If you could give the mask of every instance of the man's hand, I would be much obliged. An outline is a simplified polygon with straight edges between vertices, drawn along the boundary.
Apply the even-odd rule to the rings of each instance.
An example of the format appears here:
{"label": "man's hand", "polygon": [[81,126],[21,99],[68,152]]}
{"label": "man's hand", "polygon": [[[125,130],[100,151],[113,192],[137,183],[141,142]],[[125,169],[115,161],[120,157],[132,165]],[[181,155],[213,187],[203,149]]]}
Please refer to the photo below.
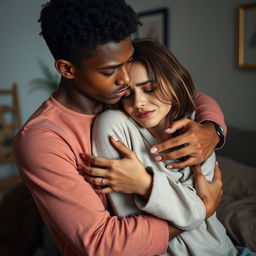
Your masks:
{"label": "man's hand", "polygon": [[202,173],[201,171],[201,167],[198,165],[192,167],[192,168],[194,179],[195,186],[197,194],[202,200],[205,206],[206,210],[206,215],[205,219],[209,218],[216,210],[221,200],[222,194],[223,194],[222,187],[221,171],[217,163],[218,162],[216,162],[214,170],[214,177],[212,181],[213,182],[208,182],[205,177]]}
{"label": "man's hand", "polygon": [[[216,132],[214,125],[210,122],[206,122],[202,124],[196,122],[186,118],[173,122],[170,127],[164,131],[168,134],[173,134],[176,130],[182,129],[182,135],[177,136],[169,139],[161,143],[156,145],[151,148],[151,153],[156,154],[155,160],[158,161],[170,160],[179,159],[185,157],[185,160],[169,164],[166,168],[182,168],[202,163],[204,161],[211,155],[216,146],[219,141],[219,138]],[[163,151],[174,148],[175,146],[180,148],[167,153],[160,153]]]}
{"label": "man's hand", "polygon": [[152,177],[146,171],[143,165],[136,156],[133,151],[129,150],[121,141],[111,138],[111,142],[114,147],[125,157],[121,159],[108,159],[97,157],[87,154],[83,154],[82,156],[86,162],[89,162],[93,164],[93,168],[92,166],[81,165],[79,170],[86,174],[84,177],[90,183],[94,185],[99,185],[104,187],[100,188],[96,188],[95,190],[100,193],[120,192],[127,193],[132,193],[137,194],[143,196],[146,200],[149,196],[152,188]]}
{"label": "man's hand", "polygon": [[179,236],[183,231],[184,233],[184,231],[173,226],[169,224],[168,223],[169,233],[169,240],[171,240],[176,237]]}

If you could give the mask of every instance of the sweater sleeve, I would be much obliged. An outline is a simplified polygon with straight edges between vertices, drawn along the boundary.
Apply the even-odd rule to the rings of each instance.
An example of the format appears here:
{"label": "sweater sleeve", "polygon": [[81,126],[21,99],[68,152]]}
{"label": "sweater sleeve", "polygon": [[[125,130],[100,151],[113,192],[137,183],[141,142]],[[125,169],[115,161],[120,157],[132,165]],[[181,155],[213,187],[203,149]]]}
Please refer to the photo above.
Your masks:
{"label": "sweater sleeve", "polygon": [[[205,218],[205,208],[203,202],[197,195],[193,185],[193,180],[191,176],[191,172],[189,168],[182,170],[176,170],[176,173],[180,176],[179,172],[184,173],[184,178],[179,181],[173,178],[173,170],[168,170],[162,165],[158,164],[146,159],[146,154],[149,154],[147,149],[140,139],[142,135],[138,130],[129,120],[125,115],[119,112],[112,111],[108,111],[99,116],[95,122],[93,132],[93,152],[97,155],[104,157],[109,156],[112,158],[120,158],[118,153],[110,144],[108,136],[114,135],[122,141],[127,147],[135,152],[138,158],[145,164],[152,167],[153,177],[153,187],[148,201],[146,202],[139,196],[135,196],[135,206],[134,204],[134,196],[121,193],[112,193],[109,195],[116,210],[119,216],[125,216],[136,213],[136,206],[141,210],[149,213],[168,221],[173,225],[184,230],[190,230],[196,228]],[[210,169],[206,168],[208,172]]]}
{"label": "sweater sleeve", "polygon": [[124,255],[128,256],[133,255],[156,255],[164,253],[168,244],[168,227],[165,221],[149,215],[144,215],[132,216],[128,218],[120,218],[111,215],[105,208],[102,202],[91,186],[83,178],[77,171],[77,164],[69,145],[59,136],[48,130],[36,128],[31,128],[22,132],[15,138],[14,145],[14,151],[16,162],[25,183],[31,191],[41,215],[51,231],[57,234],[57,238],[61,239],[62,243],[58,243],[63,255],[73,256],[82,255],[106,255],[117,256]]}
{"label": "sweater sleeve", "polygon": [[[181,172],[183,177],[178,181],[174,180],[171,173],[176,170],[162,171],[156,170],[152,170],[154,175],[153,182],[153,187],[148,201],[143,200],[141,197],[136,196],[136,205],[142,210],[169,221],[173,225],[183,230],[192,230],[198,227],[205,219],[205,214],[206,214],[204,205],[201,199],[199,198],[193,185],[193,179],[190,167],[175,171],[177,172]],[[207,180],[211,181],[213,177],[215,158],[215,152],[201,165],[202,172]]]}
{"label": "sweater sleeve", "polygon": [[[225,136],[226,138],[227,131],[227,127],[224,120],[224,115],[220,107],[216,101],[211,97],[205,94],[201,93],[197,93],[196,96],[196,117],[195,117],[197,122],[201,123],[205,121],[211,121],[216,123],[222,127],[224,131]],[[224,142],[222,146],[224,145],[225,141]]]}

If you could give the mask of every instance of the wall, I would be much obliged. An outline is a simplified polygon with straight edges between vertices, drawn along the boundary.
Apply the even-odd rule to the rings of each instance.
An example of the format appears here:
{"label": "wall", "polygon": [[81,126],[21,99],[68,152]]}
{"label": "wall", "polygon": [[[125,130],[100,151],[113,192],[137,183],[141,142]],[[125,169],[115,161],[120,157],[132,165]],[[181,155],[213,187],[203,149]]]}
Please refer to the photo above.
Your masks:
{"label": "wall", "polygon": [[[227,123],[233,126],[256,131],[256,118],[253,118],[256,107],[256,70],[239,70],[236,66],[236,11],[239,5],[246,3],[241,0],[231,0],[227,1],[219,0],[210,1],[198,0],[127,0],[137,11],[140,11],[167,6],[170,11],[170,19],[169,30],[170,42],[169,47],[190,72],[198,89],[214,97],[220,104],[225,114]],[[31,90],[31,80],[42,76],[37,60],[43,60],[49,67],[53,67],[53,60],[42,38],[39,37],[40,28],[37,22],[41,5],[46,1],[40,0],[25,0],[22,5],[20,0],[2,1],[0,8],[0,31],[1,35],[0,46],[0,88],[8,88],[14,82],[18,82],[22,110],[23,122],[27,119],[44,99],[49,96],[49,92],[45,90]],[[256,2],[255,0],[249,2]]]}
{"label": "wall", "polygon": [[198,89],[214,97],[222,107],[228,124],[239,128],[243,128],[256,131],[256,118],[253,118],[256,110],[256,70],[241,70],[236,67],[236,41],[237,9],[239,5],[256,1],[252,0],[247,1],[237,0],[222,1],[222,0],[207,1],[203,0],[160,0],[156,1],[142,0],[128,0],[127,2],[131,5],[138,11],[145,10],[145,5],[147,10],[162,7],[168,7],[170,12],[169,35],[170,39],[169,48],[178,58],[190,72]]}
{"label": "wall", "polygon": [[[256,94],[256,70],[239,70],[236,66],[236,8],[245,1],[231,0],[227,1],[217,0],[213,1],[195,0],[191,1],[185,0],[127,0],[138,11],[148,9],[166,6],[170,9],[170,23],[169,27],[170,43],[169,47],[190,72],[197,86],[198,90],[203,91],[213,96],[220,104],[224,112],[228,123],[235,126],[252,130],[256,130],[256,119],[252,117],[256,108],[256,102],[254,98]],[[41,5],[46,1],[40,0],[28,0],[21,7],[21,0],[12,0],[1,3],[0,14],[0,29],[1,33],[0,48],[0,87],[9,87],[12,82],[18,82],[20,86],[20,92],[23,120],[27,119],[40,103],[50,94],[43,90],[32,91],[30,81],[42,75],[38,63],[39,58],[52,67],[53,61],[43,40],[38,34],[40,30],[37,21]],[[256,2],[255,0],[249,2]]]}

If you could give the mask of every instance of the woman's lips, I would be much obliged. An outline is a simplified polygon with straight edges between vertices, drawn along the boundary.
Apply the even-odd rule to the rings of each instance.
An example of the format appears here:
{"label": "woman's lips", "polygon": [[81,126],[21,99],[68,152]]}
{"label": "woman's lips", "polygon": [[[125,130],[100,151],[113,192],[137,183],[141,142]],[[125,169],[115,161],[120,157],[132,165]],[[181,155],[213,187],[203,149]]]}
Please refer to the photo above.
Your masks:
{"label": "woman's lips", "polygon": [[149,117],[153,114],[154,110],[150,111],[144,111],[137,114],[137,117],[140,118],[145,118]]}

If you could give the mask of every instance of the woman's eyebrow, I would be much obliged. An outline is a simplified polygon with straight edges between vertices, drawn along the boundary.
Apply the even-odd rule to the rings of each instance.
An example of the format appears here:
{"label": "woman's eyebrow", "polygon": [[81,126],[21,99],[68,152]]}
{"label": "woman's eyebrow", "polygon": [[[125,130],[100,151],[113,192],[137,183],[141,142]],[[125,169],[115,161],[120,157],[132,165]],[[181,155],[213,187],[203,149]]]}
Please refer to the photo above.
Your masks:
{"label": "woman's eyebrow", "polygon": [[147,80],[142,82],[136,83],[135,82],[135,86],[141,86],[145,85],[149,83],[153,83],[155,81],[151,80]]}

